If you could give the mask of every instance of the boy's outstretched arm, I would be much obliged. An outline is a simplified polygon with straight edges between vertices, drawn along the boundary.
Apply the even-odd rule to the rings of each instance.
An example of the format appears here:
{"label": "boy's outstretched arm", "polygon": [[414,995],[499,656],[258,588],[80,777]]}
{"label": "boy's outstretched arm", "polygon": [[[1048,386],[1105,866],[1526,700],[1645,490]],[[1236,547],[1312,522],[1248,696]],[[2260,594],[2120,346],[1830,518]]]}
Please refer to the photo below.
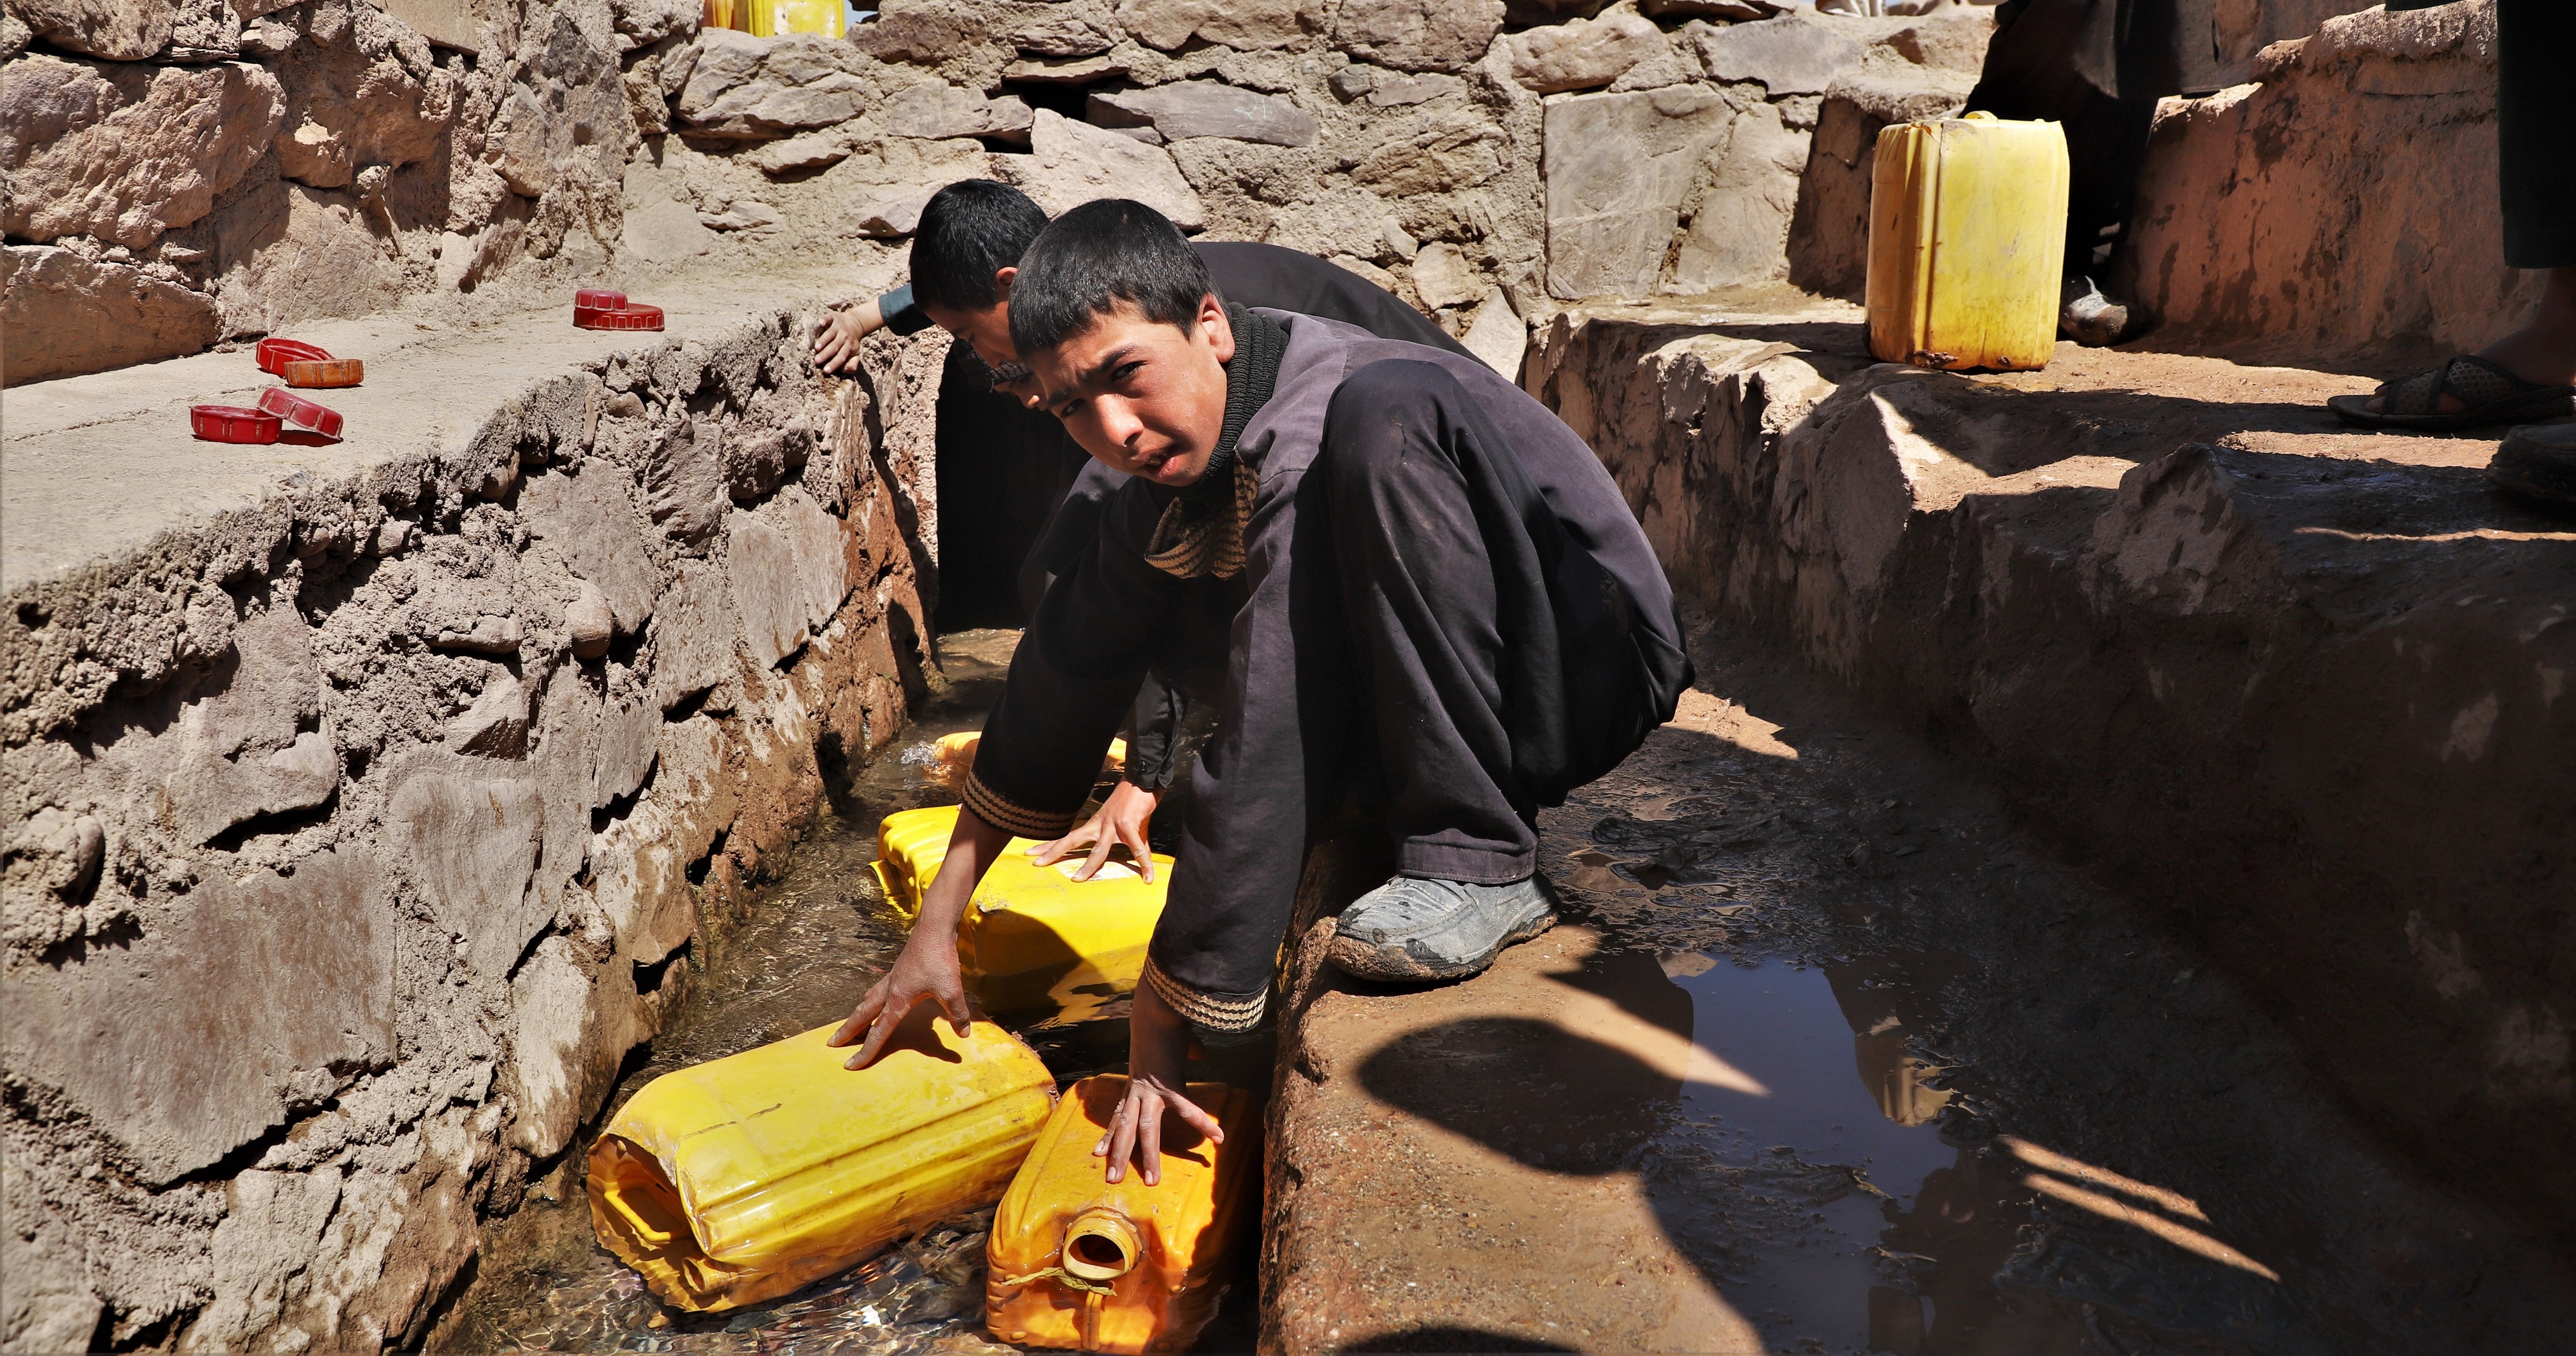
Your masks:
{"label": "boy's outstretched arm", "polygon": [[885,324],[878,299],[872,299],[836,308],[815,323],[813,338],[813,357],[818,370],[831,373],[844,373],[856,369],[861,340]]}
{"label": "boy's outstretched arm", "polygon": [[936,1003],[962,1038],[971,1019],[957,954],[957,932],[966,907],[979,880],[1006,845],[1010,835],[982,819],[972,810],[961,806],[945,859],[924,896],[910,937],[890,970],[863,996],[850,1016],[826,1043],[837,1048],[865,1037],[864,1045],[844,1066],[853,1070],[867,1068],[915,1005],[926,999]]}

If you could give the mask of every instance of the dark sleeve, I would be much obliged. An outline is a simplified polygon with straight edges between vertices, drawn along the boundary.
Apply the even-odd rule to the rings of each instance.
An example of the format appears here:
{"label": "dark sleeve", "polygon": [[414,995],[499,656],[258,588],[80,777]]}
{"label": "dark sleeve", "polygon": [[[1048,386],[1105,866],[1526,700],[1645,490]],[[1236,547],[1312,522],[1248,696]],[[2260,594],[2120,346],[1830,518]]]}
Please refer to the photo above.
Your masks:
{"label": "dark sleeve", "polygon": [[932,322],[914,299],[913,288],[908,283],[880,297],[878,303],[881,317],[887,329],[898,335],[908,336],[930,327]]}
{"label": "dark sleeve", "polygon": [[1235,242],[1205,242],[1194,245],[1207,264],[1212,282],[1228,302],[1317,316],[1355,325],[1377,336],[1436,347],[1464,357],[1476,357],[1438,325],[1390,293],[1343,268],[1295,250],[1266,244]]}
{"label": "dark sleeve", "polygon": [[1176,758],[1180,726],[1188,704],[1182,690],[1150,671],[1137,692],[1130,721],[1124,779],[1146,790],[1166,790],[1177,778]]}
{"label": "dark sleeve", "polygon": [[1070,573],[1075,564],[1093,549],[1108,502],[1132,478],[1087,455],[1063,498],[1057,503],[1040,535],[1023,560],[1017,582],[1024,612],[1033,617],[1055,578]]}
{"label": "dark sleeve", "polygon": [[1096,781],[1103,752],[1125,718],[1185,583],[1147,564],[1137,546],[1150,531],[1156,508],[1141,490],[1128,490],[1113,498],[1091,550],[1049,590],[1015,650],[1003,695],[986,721],[962,798],[982,819],[1022,838],[1049,839],[1067,832]]}

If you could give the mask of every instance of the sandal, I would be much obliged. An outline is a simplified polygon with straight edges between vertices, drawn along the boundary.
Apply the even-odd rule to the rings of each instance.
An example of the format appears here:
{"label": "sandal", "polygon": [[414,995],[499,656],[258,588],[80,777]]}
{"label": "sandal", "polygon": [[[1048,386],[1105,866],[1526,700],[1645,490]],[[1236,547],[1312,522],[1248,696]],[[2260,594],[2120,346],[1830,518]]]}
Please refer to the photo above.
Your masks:
{"label": "sandal", "polygon": [[[2330,410],[2346,423],[2367,428],[2449,431],[2550,419],[2576,411],[2576,388],[2529,383],[2490,359],[2463,353],[2442,366],[2378,388],[2383,409],[2375,412],[2366,408],[2371,396],[2351,395],[2332,397],[2327,402]],[[2459,399],[2465,408],[2441,413],[2440,398],[2447,393]]]}

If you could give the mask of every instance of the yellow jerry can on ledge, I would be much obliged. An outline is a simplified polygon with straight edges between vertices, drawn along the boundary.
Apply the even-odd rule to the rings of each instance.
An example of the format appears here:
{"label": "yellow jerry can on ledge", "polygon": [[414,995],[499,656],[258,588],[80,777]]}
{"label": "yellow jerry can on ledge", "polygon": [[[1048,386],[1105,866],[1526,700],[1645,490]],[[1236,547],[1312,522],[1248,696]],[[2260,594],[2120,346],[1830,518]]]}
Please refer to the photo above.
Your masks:
{"label": "yellow jerry can on ledge", "polygon": [[[1012,1016],[1056,1011],[1066,1020],[1083,1020],[1135,989],[1168,889],[1173,858],[1155,853],[1155,879],[1148,883],[1132,865],[1113,860],[1088,882],[1070,878],[1085,860],[1079,855],[1042,867],[1027,856],[1035,841],[1014,836],[977,886],[960,926],[959,957],[969,990],[989,1013]],[[881,821],[876,874],[891,908],[907,923],[917,915],[923,890],[935,879],[956,824],[957,806],[898,811]]]}
{"label": "yellow jerry can on ledge", "polygon": [[1982,112],[1962,118],[1888,126],[1878,134],[1873,170],[1866,294],[1870,352],[1879,360],[1942,369],[2036,370],[2048,364],[2056,342],[2067,216],[2069,169],[2064,132],[2057,122],[2000,121]]}
{"label": "yellow jerry can on ledge", "polygon": [[1092,1155],[1126,1092],[1125,1076],[1103,1075],[1082,1080],[1067,1091],[1002,1201],[989,1236],[987,1326],[991,1337],[1018,1345],[1115,1353],[1179,1352],[1186,1349],[1217,1310],[1259,1198],[1261,1152],[1258,1105],[1250,1093],[1218,1084],[1189,1084],[1187,1096],[1216,1119],[1226,1135],[1222,1145],[1206,1141],[1174,1114],[1164,1117],[1159,1184],[1147,1187],[1134,1169],[1119,1184],[1105,1182],[1105,1160]]}
{"label": "yellow jerry can on ledge", "polygon": [[856,1073],[841,1067],[856,1049],[827,1047],[833,1025],[657,1078],[633,1096],[594,1143],[588,1162],[587,1191],[598,1241],[637,1271],[663,1301],[688,1310],[722,1310],[773,1298],[845,1269],[889,1242],[999,1198],[1045,1124],[1055,1099],[1055,1080],[1034,1052],[1000,1027],[977,1021],[963,1040],[926,1003],[915,1009],[876,1063]]}
{"label": "yellow jerry can on ledge", "polygon": [[811,33],[834,39],[845,38],[847,17],[844,0],[704,0],[702,27],[735,29],[766,38],[795,33]]}

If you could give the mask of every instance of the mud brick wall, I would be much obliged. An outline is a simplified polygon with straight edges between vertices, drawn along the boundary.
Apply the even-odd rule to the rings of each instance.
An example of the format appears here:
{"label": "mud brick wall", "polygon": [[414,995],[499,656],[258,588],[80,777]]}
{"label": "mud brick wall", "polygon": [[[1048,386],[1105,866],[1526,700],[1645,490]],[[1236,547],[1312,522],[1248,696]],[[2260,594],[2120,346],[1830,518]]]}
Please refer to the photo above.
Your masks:
{"label": "mud brick wall", "polygon": [[6,828],[5,910],[0,910],[6,1233],[0,1233],[0,1348],[34,1353],[116,1346],[344,1350],[409,1344],[475,1249],[479,1218],[513,1208],[529,1174],[557,1158],[688,984],[693,940],[722,925],[818,806],[829,776],[893,739],[924,676],[922,425],[944,345],[879,345],[862,380],[816,378],[803,358],[800,318],[781,312],[712,337],[645,348],[537,382],[460,444],[304,488],[11,593],[0,612],[0,817]]}

